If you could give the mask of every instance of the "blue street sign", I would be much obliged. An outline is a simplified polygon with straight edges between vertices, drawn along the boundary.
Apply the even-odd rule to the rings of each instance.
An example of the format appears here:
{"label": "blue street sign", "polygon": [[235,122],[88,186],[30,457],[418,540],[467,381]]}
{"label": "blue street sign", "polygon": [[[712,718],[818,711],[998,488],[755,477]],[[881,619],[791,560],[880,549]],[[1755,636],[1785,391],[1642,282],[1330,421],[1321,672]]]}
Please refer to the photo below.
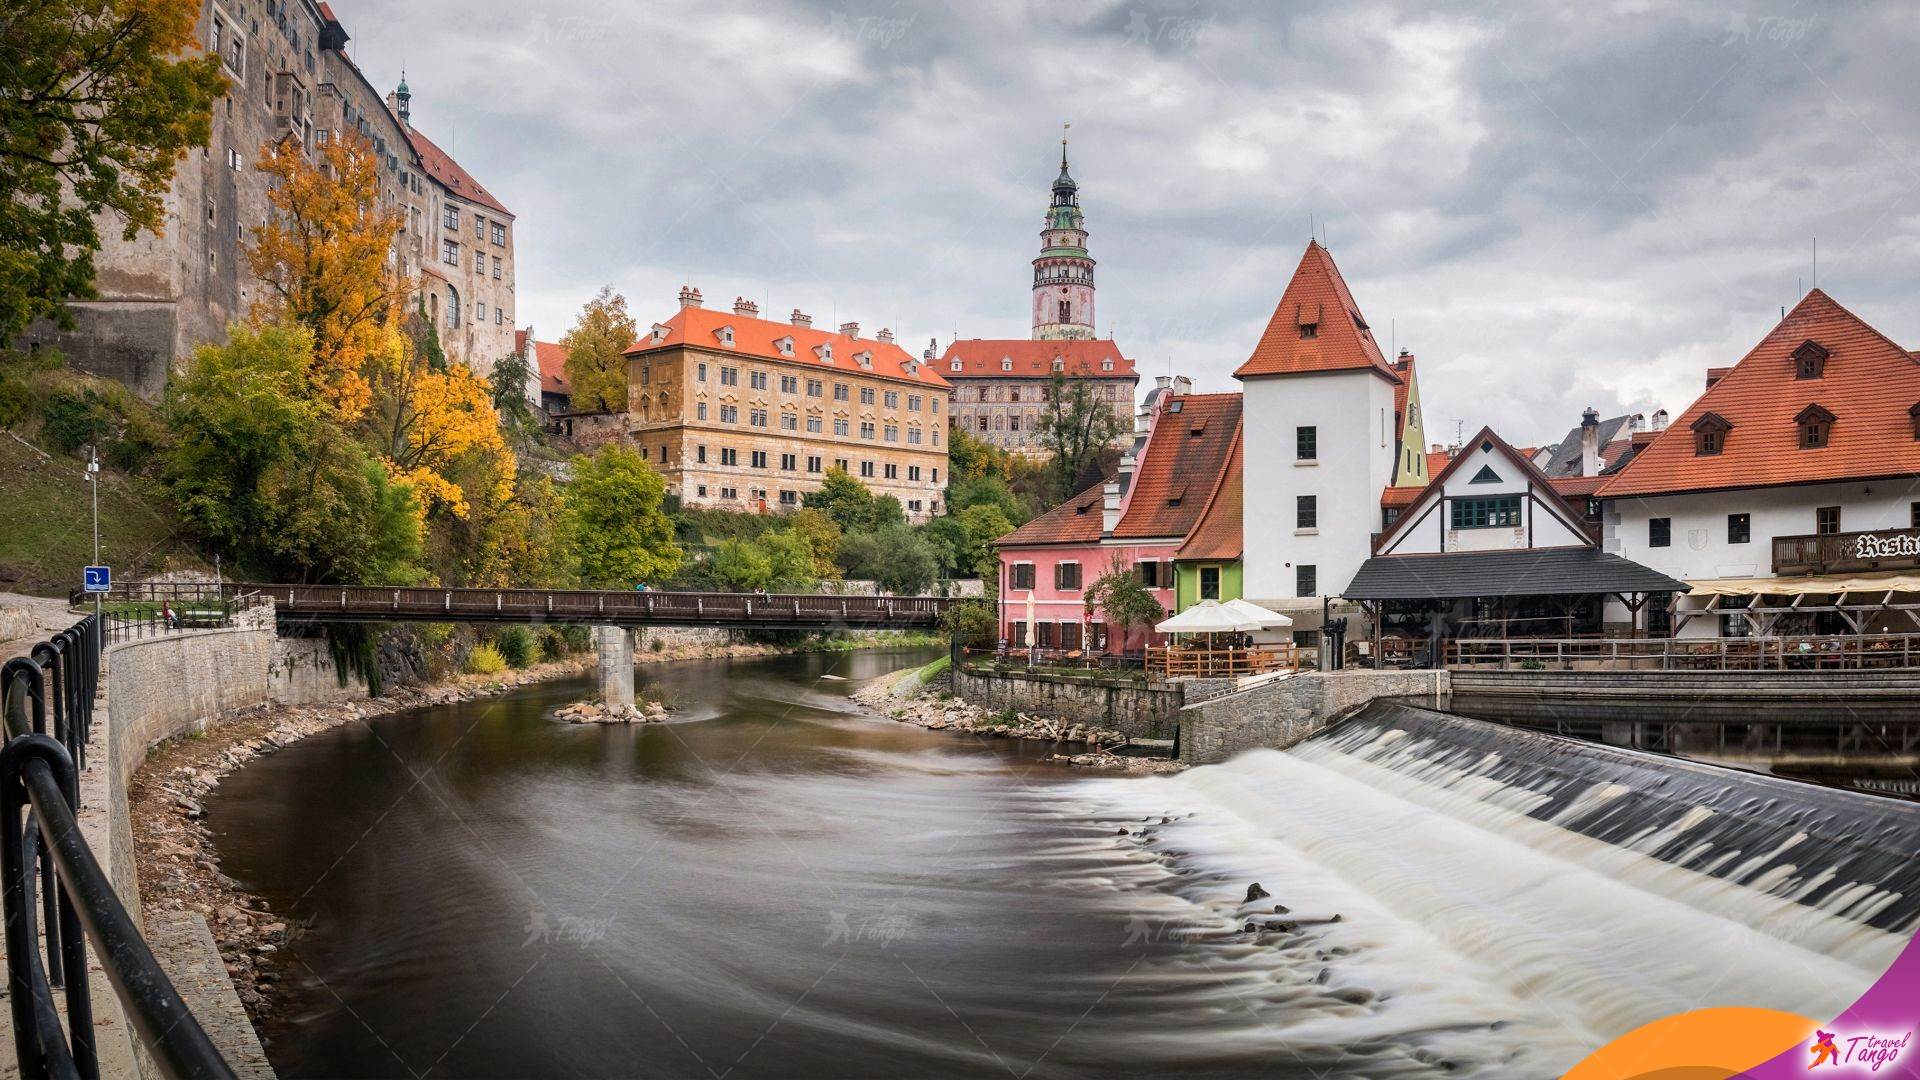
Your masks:
{"label": "blue street sign", "polygon": [[84,568],[83,577],[84,591],[91,593],[105,593],[110,591],[111,585],[111,570],[109,566],[88,566]]}

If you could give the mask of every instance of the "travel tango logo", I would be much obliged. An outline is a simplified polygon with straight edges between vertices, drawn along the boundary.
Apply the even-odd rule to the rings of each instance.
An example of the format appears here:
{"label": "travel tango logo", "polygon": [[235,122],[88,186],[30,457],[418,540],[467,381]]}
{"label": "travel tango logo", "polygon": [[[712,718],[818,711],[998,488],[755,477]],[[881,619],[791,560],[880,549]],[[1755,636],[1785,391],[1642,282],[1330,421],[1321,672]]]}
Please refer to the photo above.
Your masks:
{"label": "travel tango logo", "polygon": [[1863,1068],[1877,1073],[1882,1066],[1897,1060],[1902,1056],[1912,1036],[1911,1031],[1896,1037],[1873,1035],[1855,1036],[1838,1041],[1835,1033],[1818,1030],[1810,1049],[1813,1059],[1807,1067],[1809,1071],[1825,1066]]}

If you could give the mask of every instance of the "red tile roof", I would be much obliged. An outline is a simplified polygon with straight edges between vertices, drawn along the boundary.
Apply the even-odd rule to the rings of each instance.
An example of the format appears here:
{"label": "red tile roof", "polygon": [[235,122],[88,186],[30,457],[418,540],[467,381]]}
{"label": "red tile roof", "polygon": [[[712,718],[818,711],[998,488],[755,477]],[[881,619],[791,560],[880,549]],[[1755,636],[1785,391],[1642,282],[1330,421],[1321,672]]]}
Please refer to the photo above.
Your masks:
{"label": "red tile roof", "polygon": [[1174,557],[1180,560],[1232,560],[1241,558],[1243,550],[1243,431],[1236,429],[1227,462],[1197,525]]}
{"label": "red tile roof", "polygon": [[1426,487],[1403,486],[1399,487],[1389,486],[1383,489],[1379,504],[1384,508],[1403,508],[1415,502],[1424,491]]}
{"label": "red tile roof", "polygon": [[[1395,382],[1400,380],[1376,344],[1349,289],[1329,253],[1316,242],[1311,242],[1282,296],[1267,327],[1250,358],[1233,373],[1238,378],[1367,368]],[[1302,326],[1313,325],[1313,337],[1302,336]]]}
{"label": "red tile roof", "polygon": [[[835,331],[803,327],[699,307],[683,307],[661,324],[666,335],[656,343],[651,332],[625,351],[628,358],[685,344],[819,370],[834,370],[900,380],[941,390],[949,385],[932,366],[915,358],[897,344],[862,338],[850,338]],[[723,345],[717,332],[731,326],[734,344]],[[863,368],[855,357],[862,352],[871,354],[871,368]],[[783,354],[776,342],[792,338],[791,355]],[[826,360],[816,350],[830,345],[832,359]]]}
{"label": "red tile roof", "polygon": [[1156,420],[1134,477],[1125,511],[1110,535],[1120,539],[1186,538],[1197,523],[1237,440],[1242,412],[1242,395],[1236,393],[1179,395],[1168,398]]}
{"label": "red tile roof", "polygon": [[1104,514],[1104,481],[1080,492],[1064,502],[1000,538],[996,543],[1001,548],[1009,547],[1097,543],[1101,538]]}
{"label": "red tile roof", "polygon": [[[1616,497],[1903,476],[1920,473],[1920,445],[1909,409],[1920,402],[1920,364],[1906,351],[1816,288],[1747,354],[1600,489],[1601,497]],[[1835,415],[1825,447],[1801,450],[1797,414],[1816,403]],[[1718,454],[1696,455],[1693,424],[1711,412],[1730,423]],[[1829,351],[1821,378],[1798,379],[1793,353],[1809,340]]]}
{"label": "red tile roof", "polygon": [[1606,476],[1565,476],[1548,478],[1552,488],[1561,495],[1567,497],[1584,497],[1592,494],[1610,478]]}
{"label": "red tile roof", "polygon": [[452,158],[416,129],[408,128],[407,133],[423,168],[432,179],[460,198],[485,206],[509,219],[514,215]]}
{"label": "red tile roof", "polygon": [[[950,345],[939,361],[939,370],[950,378],[1045,378],[1051,375],[1055,358],[1062,360],[1064,374],[1076,378],[1137,380],[1134,361],[1124,356],[1112,340],[959,339]],[[1102,369],[1105,361],[1112,361],[1112,370]],[[961,369],[957,371],[952,367],[955,361],[960,361]],[[1012,367],[1003,370],[1003,361],[1009,361]]]}
{"label": "red tile roof", "polygon": [[565,365],[568,353],[564,346],[557,343],[541,342],[536,340],[534,344],[537,364],[540,373],[541,391],[547,393],[570,395],[570,383],[566,377]]}

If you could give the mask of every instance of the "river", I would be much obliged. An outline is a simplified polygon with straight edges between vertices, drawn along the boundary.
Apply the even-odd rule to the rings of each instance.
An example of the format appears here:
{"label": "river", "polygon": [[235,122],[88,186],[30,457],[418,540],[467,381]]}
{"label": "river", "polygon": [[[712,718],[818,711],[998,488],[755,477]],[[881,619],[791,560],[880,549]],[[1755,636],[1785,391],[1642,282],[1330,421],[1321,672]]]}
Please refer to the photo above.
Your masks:
{"label": "river", "polygon": [[[1758,931],[1779,913],[1764,895],[1697,905],[1592,854],[1593,840],[1537,837],[1485,810],[1425,803],[1334,751],[1259,755],[1165,779],[1097,779],[1044,762],[1048,748],[874,721],[845,698],[858,683],[926,654],[860,652],[641,666],[640,691],[675,708],[673,723],[617,729],[555,724],[552,710],[591,691],[586,681],[554,682],[500,697],[393,715],[323,733],[261,759],[224,781],[207,808],[224,870],[304,929],[281,955],[279,1008],[263,1031],[274,1066],[286,1077],[527,1076],[787,1077],[1024,1076],[1551,1076],[1605,1039],[1683,1004],[1758,1004],[1830,1016],[1883,969],[1899,936],[1806,908],[1792,936]],[[1280,904],[1289,925],[1246,934],[1243,922]],[[1254,879],[1275,895],[1244,905]]]}

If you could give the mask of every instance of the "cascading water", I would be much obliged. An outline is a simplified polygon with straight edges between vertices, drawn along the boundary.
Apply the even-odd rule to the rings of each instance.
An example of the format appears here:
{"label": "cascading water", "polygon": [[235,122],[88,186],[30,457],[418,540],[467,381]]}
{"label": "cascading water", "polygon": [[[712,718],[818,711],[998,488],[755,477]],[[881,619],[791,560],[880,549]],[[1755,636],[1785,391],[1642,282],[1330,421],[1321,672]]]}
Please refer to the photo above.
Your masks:
{"label": "cascading water", "polygon": [[[1660,1016],[1711,1005],[1765,1006],[1823,1018],[1848,1005],[1889,964],[1920,921],[1920,807],[1575,741],[1379,702],[1352,720],[1287,752],[1259,751],[1162,781],[1105,783],[1090,790],[1096,804],[1148,819],[1127,840],[1166,875],[1163,892],[1197,905],[1188,924],[1254,922],[1242,940],[1272,967],[1265,985],[1308,989],[1360,1004],[1339,1022],[1339,1040],[1372,1048],[1381,1060],[1440,1061],[1514,1075],[1551,1075],[1611,1038]],[[1262,1010],[1269,1053],[1322,1045],[1316,1021],[1294,1009]],[[1236,892],[1257,880],[1274,896],[1243,904]],[[1257,986],[1260,959],[1241,960],[1240,977]]]}

